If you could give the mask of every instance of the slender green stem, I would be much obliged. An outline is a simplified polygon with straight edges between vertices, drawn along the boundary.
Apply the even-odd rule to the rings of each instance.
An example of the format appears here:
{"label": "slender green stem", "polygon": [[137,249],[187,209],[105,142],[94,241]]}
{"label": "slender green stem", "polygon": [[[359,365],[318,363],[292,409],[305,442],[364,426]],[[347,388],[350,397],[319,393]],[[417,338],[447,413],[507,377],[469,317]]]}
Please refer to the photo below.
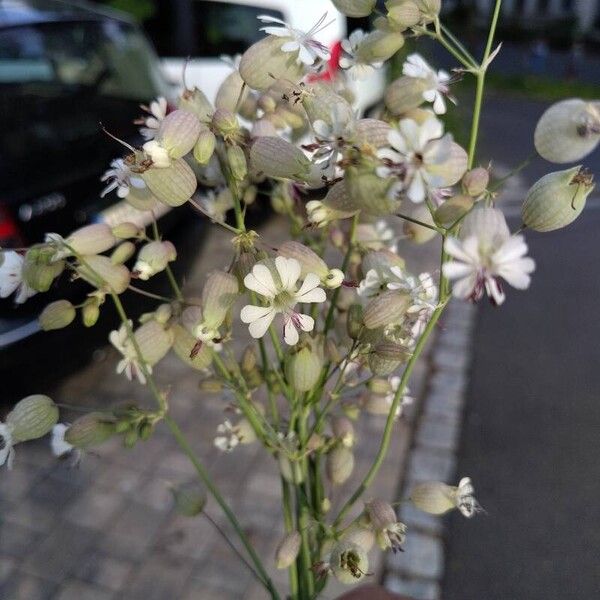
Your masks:
{"label": "slender green stem", "polygon": [[280,597],[268,575],[258,555],[251,544],[236,517],[216,486],[208,472],[196,456],[188,441],[176,422],[167,414],[164,420],[178,444],[194,466],[198,475],[204,484],[227,517],[248,554],[263,584],[269,592],[273,600],[280,600]]}
{"label": "slender green stem", "polygon": [[[281,478],[282,500],[284,524],[286,532],[288,534],[294,531],[293,511],[292,506],[291,496],[288,484],[282,476]],[[298,598],[298,575],[296,562],[294,561],[288,569],[290,590],[291,598],[295,600]]]}
{"label": "slender green stem", "polygon": [[165,269],[170,284],[175,294],[178,301],[182,302],[184,301],[184,297],[182,293],[181,289],[177,282],[170,265],[167,265]]}
{"label": "slender green stem", "polygon": [[174,299],[152,293],[137,287],[130,284],[128,287],[129,290],[133,292],[162,302],[171,303]]}
{"label": "slender green stem", "polygon": [[402,219],[434,231],[442,236],[445,232],[440,228],[434,225],[428,224],[419,220],[403,214],[397,213],[396,216]]}

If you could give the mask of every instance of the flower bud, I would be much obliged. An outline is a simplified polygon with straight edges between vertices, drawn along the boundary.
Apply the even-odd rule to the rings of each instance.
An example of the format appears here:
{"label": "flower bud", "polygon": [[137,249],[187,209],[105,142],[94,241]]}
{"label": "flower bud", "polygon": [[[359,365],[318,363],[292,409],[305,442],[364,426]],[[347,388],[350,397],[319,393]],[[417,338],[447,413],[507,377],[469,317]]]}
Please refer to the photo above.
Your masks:
{"label": "flower bud", "polygon": [[472,197],[464,195],[458,195],[450,198],[441,204],[435,213],[435,218],[436,222],[445,227],[450,227],[469,212],[474,207],[474,201]]}
{"label": "flower bud", "polygon": [[109,257],[103,256],[83,256],[83,263],[77,265],[77,271],[80,277],[95,287],[102,290],[113,291],[118,294],[124,292],[130,284],[130,274],[127,268],[122,265],[113,265]]}
{"label": "flower bud", "polygon": [[290,356],[287,362],[286,369],[286,376],[292,387],[295,391],[302,392],[310,391],[316,384],[319,379],[322,367],[323,367],[322,361],[316,352],[312,351],[309,347],[304,347]]}
{"label": "flower bud", "polygon": [[58,408],[54,402],[48,397],[44,395],[36,394],[20,400],[6,418],[6,422],[11,428],[11,435],[13,444],[39,438],[49,433],[58,422],[59,412]]}
{"label": "flower bud", "polygon": [[45,292],[49,290],[55,278],[61,274],[64,268],[64,261],[55,259],[56,249],[46,245],[41,244],[33,246],[26,251],[22,269],[22,276],[27,285],[38,292]]}
{"label": "flower bud", "polygon": [[357,18],[369,16],[373,11],[376,4],[376,0],[332,0],[333,4],[340,12],[349,17],[353,17]]}
{"label": "flower bud", "polygon": [[358,545],[347,541],[342,541],[333,548],[330,557],[330,565],[334,575],[340,583],[347,584],[354,584],[361,580],[364,576],[368,574],[369,564],[367,552]]}
{"label": "flower bud", "polygon": [[47,331],[62,329],[70,324],[74,319],[76,315],[76,311],[72,303],[66,300],[58,300],[47,305],[38,318],[42,330]]}
{"label": "flower bud", "polygon": [[395,552],[401,550],[406,536],[406,526],[402,523],[398,522],[395,511],[389,503],[379,499],[374,499],[366,504],[365,509],[370,526],[374,529],[379,547],[383,550],[390,548]]}
{"label": "flower bud", "polygon": [[357,50],[357,58],[366,63],[375,63],[385,61],[392,57],[404,44],[404,38],[401,32],[374,30],[367,34],[360,43]]}
{"label": "flower bud", "polygon": [[244,84],[244,82],[237,70],[230,73],[221,84],[217,92],[215,103],[216,109],[224,109],[233,113],[237,112],[238,104],[241,107],[249,97],[249,90]]}
{"label": "flower bud", "polygon": [[[423,244],[434,238],[438,234],[435,230],[410,221],[405,221],[403,225],[403,230],[408,239],[414,243],[419,244]],[[426,204],[422,203],[411,206],[406,215],[417,220],[435,227],[435,225],[430,211]]]}
{"label": "flower bud", "polygon": [[285,44],[289,42],[289,38],[270,36],[270,35],[250,46],[242,56],[239,67],[240,76],[250,88],[260,91],[264,91],[272,86],[277,79],[296,81],[303,77],[304,66],[297,62],[298,52],[283,52],[281,48]]}
{"label": "flower bud", "polygon": [[169,262],[176,260],[177,254],[175,247],[170,241],[153,241],[144,245],[140,250],[133,271],[140,280],[147,280],[154,275],[165,270]]}
{"label": "flower bud", "polygon": [[527,195],[521,211],[523,223],[531,229],[542,232],[552,231],[566,226],[576,219],[583,210],[587,198],[595,187],[593,176],[579,166],[566,170],[547,174],[540,179],[532,186]]}
{"label": "flower bud", "polygon": [[328,477],[332,484],[337,485],[343,484],[352,474],[354,467],[354,456],[351,450],[343,446],[337,446],[330,451],[326,457],[326,472]]}
{"label": "flower bud", "polygon": [[182,205],[191,198],[197,187],[197,180],[190,166],[182,159],[173,160],[171,165],[165,168],[160,168],[150,167],[140,175],[150,190],[159,201],[170,206],[175,207]]}
{"label": "flower bud", "polygon": [[115,433],[115,418],[109,413],[93,412],[85,415],[75,420],[65,433],[64,439],[68,443],[77,448],[85,449],[97,446],[111,438]]}
{"label": "flower bud", "polygon": [[117,265],[123,264],[129,260],[135,253],[136,247],[134,243],[129,241],[124,241],[115,248],[110,257],[112,264]]}
{"label": "flower bud", "polygon": [[106,251],[113,247],[116,242],[116,239],[112,232],[111,228],[105,224],[98,223],[86,226],[77,230],[69,235],[64,242],[76,253],[86,255],[98,254]]}
{"label": "flower bud", "polygon": [[243,181],[247,174],[247,164],[245,154],[242,148],[236,145],[231,145],[227,147],[227,157],[229,168],[234,179],[238,181]]}
{"label": "flower bud", "polygon": [[162,121],[156,138],[167,151],[171,159],[176,159],[181,158],[190,152],[194,146],[198,138],[201,128],[201,124],[197,116],[191,112],[184,110],[175,110],[167,115]]}
{"label": "flower bud", "polygon": [[428,88],[428,83],[425,79],[406,76],[402,76],[390,84],[386,90],[385,95],[385,103],[388,109],[395,115],[400,115],[418,107],[424,102],[423,94]]}
{"label": "flower bud", "polygon": [[398,322],[405,314],[410,304],[410,300],[409,295],[403,292],[394,290],[382,292],[379,296],[372,299],[367,305],[364,311],[364,324],[367,329],[375,329]]}
{"label": "flower bud", "polygon": [[466,194],[472,197],[478,197],[486,190],[489,183],[489,171],[482,167],[478,167],[466,172],[462,179],[462,186]]}
{"label": "flower bud", "polygon": [[354,445],[355,437],[354,427],[350,419],[344,416],[334,416],[331,420],[331,428],[334,437],[339,440],[343,447],[350,448]]}
{"label": "flower bud", "polygon": [[292,531],[284,536],[278,545],[275,555],[276,569],[286,569],[293,564],[299,554],[301,543],[301,534],[297,531]]}
{"label": "flower bud", "polygon": [[207,377],[201,381],[199,385],[199,389],[203,392],[210,394],[220,394],[223,390],[223,384],[221,380],[215,377]]}
{"label": "flower bud", "polygon": [[131,222],[123,222],[111,228],[112,235],[117,239],[130,239],[139,237],[141,230],[137,225]]}
{"label": "flower bud", "polygon": [[420,10],[416,3],[409,0],[405,0],[403,1],[389,6],[387,15],[388,23],[394,30],[402,31],[407,28],[415,26],[421,21],[422,15]]}
{"label": "flower bud", "polygon": [[216,330],[221,326],[229,310],[238,297],[239,289],[237,278],[235,276],[223,271],[213,271],[208,276],[202,292],[202,300],[203,320],[194,332],[198,337],[202,338],[202,330]]}
{"label": "flower bud", "polygon": [[595,149],[600,141],[600,102],[589,102],[579,99],[567,99],[554,104],[544,112],[537,125],[534,135],[534,141],[536,149],[541,156],[550,162],[559,163],[567,163],[581,160]]}
{"label": "flower bud", "polygon": [[214,109],[203,92],[197,88],[187,89],[183,92],[178,101],[178,108],[195,114],[202,123],[206,123],[210,122]]}
{"label": "flower bud", "polygon": [[103,300],[95,296],[94,296],[87,299],[82,307],[81,312],[82,320],[84,327],[91,327],[96,324],[100,314],[99,306],[102,304]]}
{"label": "flower bud", "polygon": [[266,175],[267,177],[303,180],[308,177],[311,171],[311,161],[299,148],[279,137],[264,136],[256,139],[252,144],[250,151],[250,163],[252,168],[256,173]]}
{"label": "flower bud", "polygon": [[199,133],[196,143],[193,149],[193,155],[197,162],[202,165],[206,165],[214,154],[216,143],[216,138],[213,132],[208,127],[204,126]]}
{"label": "flower bud", "polygon": [[237,139],[241,131],[239,122],[237,117],[234,113],[224,109],[217,109],[213,115],[212,121],[212,125],[214,132],[227,140],[232,139]]}
{"label": "flower bud", "polygon": [[424,512],[435,515],[441,515],[456,508],[455,493],[456,489],[441,482],[424,482],[416,485],[411,492],[410,499],[416,508]]}

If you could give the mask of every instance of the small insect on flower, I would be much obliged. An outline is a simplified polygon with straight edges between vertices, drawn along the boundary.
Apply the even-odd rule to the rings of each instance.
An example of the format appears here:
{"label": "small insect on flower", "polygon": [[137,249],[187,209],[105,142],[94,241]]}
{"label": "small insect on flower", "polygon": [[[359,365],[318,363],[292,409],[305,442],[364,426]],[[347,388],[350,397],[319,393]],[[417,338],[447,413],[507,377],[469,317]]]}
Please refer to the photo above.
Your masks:
{"label": "small insect on flower", "polygon": [[0,298],[6,298],[15,292],[15,303],[20,305],[37,292],[31,288],[23,278],[23,273],[24,257],[20,254],[14,251],[0,251],[4,260],[0,264]]}
{"label": "small insect on flower", "polygon": [[151,102],[149,106],[145,105],[139,105],[146,114],[133,122],[138,125],[144,125],[140,129],[141,135],[147,140],[151,140],[155,138],[162,122],[166,116],[168,107],[167,100],[163,97],[158,97],[157,99]]}
{"label": "small insect on flower", "polygon": [[535,269],[535,263],[532,258],[525,256],[528,249],[524,237],[520,235],[511,235],[502,212],[492,207],[472,210],[464,219],[459,238],[447,237],[444,247],[446,252],[453,259],[444,264],[443,271],[444,275],[455,282],[453,286],[453,296],[464,299],[480,300],[485,291],[494,305],[501,305],[506,298],[499,279],[503,279],[517,289],[526,289],[530,284],[531,279],[530,275]]}
{"label": "small insect on flower", "polygon": [[435,114],[444,114],[446,110],[445,96],[454,101],[449,95],[449,85],[451,81],[450,75],[445,70],[440,70],[436,73],[424,59],[420,55],[415,53],[408,56],[403,66],[403,74],[410,77],[421,79],[427,82],[427,87],[423,92],[423,98],[428,102],[432,103]]}
{"label": "small insect on flower", "polygon": [[279,255],[275,260],[268,263],[260,263],[254,266],[251,272],[243,279],[246,288],[257,293],[264,299],[266,306],[247,305],[243,307],[240,315],[243,322],[249,324],[249,331],[253,338],[260,338],[265,334],[278,312],[283,315],[283,332],[285,342],[290,345],[295,345],[299,339],[298,329],[308,332],[314,329],[314,319],[307,315],[302,314],[294,310],[297,303],[318,303],[325,302],[326,296],[325,292],[320,286],[320,278],[314,273],[308,273],[299,289],[296,285],[301,275],[301,264],[295,259],[289,259]]}
{"label": "small insect on flower", "polygon": [[294,52],[299,51],[297,62],[310,66],[314,63],[316,59],[322,59],[326,60],[329,56],[329,49],[323,44],[314,39],[317,34],[332,23],[333,21],[325,23],[327,13],[324,13],[314,26],[307,33],[292,27],[287,23],[277,18],[267,15],[261,15],[257,17],[261,22],[268,24],[272,24],[276,26],[269,25],[260,29],[269,35],[286,38],[291,38],[280,48],[284,52]]}

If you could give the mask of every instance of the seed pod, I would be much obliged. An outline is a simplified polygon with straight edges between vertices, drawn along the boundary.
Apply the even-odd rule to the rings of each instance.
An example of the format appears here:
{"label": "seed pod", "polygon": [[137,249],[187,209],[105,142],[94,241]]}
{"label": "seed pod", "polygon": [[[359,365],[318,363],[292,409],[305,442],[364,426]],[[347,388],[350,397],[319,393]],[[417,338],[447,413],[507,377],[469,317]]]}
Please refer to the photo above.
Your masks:
{"label": "seed pod", "polygon": [[363,307],[359,304],[351,304],[347,313],[347,332],[349,337],[354,340],[358,339],[364,327],[363,314]]}
{"label": "seed pod", "polygon": [[23,279],[29,287],[39,292],[45,292],[49,290],[54,280],[61,274],[64,269],[65,263],[61,260],[54,260],[55,250],[47,245],[41,244],[33,246],[27,250],[24,260],[22,270]]}
{"label": "seed pod", "polygon": [[299,52],[283,52],[281,48],[285,44],[289,42],[289,38],[270,36],[270,35],[249,47],[241,58],[239,69],[240,76],[250,88],[260,91],[264,91],[272,86],[278,78],[294,81],[301,79],[304,71],[303,65],[297,62]]}
{"label": "seed pod", "polygon": [[229,310],[237,298],[239,291],[238,282],[236,277],[223,271],[213,271],[208,276],[202,292],[203,324],[210,329],[216,329],[221,326]]}
{"label": "seed pod", "polygon": [[581,160],[595,149],[600,141],[600,102],[589,102],[579,99],[567,99],[554,104],[544,112],[537,124],[534,136],[535,147],[539,154],[548,161],[556,163],[567,163]]}
{"label": "seed pod", "polygon": [[109,413],[93,412],[85,415],[75,420],[73,424],[66,430],[64,438],[66,442],[77,448],[85,449],[97,446],[111,438],[115,433],[116,426],[114,417]]}
{"label": "seed pod", "polygon": [[462,179],[462,187],[466,194],[473,197],[478,197],[486,190],[489,183],[489,171],[481,166],[466,172]]}
{"label": "seed pod", "polygon": [[99,254],[113,247],[116,243],[116,239],[112,232],[111,228],[105,224],[98,223],[86,226],[75,231],[68,236],[65,241],[74,253],[86,255]]}
{"label": "seed pod", "polygon": [[450,227],[472,209],[474,205],[474,199],[470,196],[462,195],[458,195],[450,198],[441,204],[435,212],[435,218],[436,222],[445,227]]}
{"label": "seed pod", "polygon": [[103,256],[84,256],[82,263],[77,265],[77,272],[82,279],[101,290],[112,291],[119,294],[125,291],[129,285],[130,279],[130,274],[127,268],[122,265],[113,265],[109,257]]}
{"label": "seed pod", "polygon": [[182,159],[173,160],[169,167],[163,168],[157,168],[151,167],[140,175],[150,190],[159,201],[170,206],[175,207],[179,206],[188,201],[196,190],[197,186],[197,180],[190,166]]}
{"label": "seed pod", "polygon": [[216,138],[213,132],[208,127],[204,126],[199,133],[196,143],[193,149],[193,156],[198,163],[202,165],[207,165],[214,153],[216,142]]}
{"label": "seed pod", "polygon": [[375,216],[387,216],[396,211],[399,206],[400,202],[389,193],[394,182],[391,178],[387,179],[380,178],[373,171],[352,167],[348,167],[345,174],[345,184],[352,203],[363,212],[368,215]]}
{"label": "seed pod", "polygon": [[286,376],[292,387],[295,391],[302,392],[310,391],[316,384],[319,379],[323,364],[318,354],[306,346],[290,356],[286,365]]}
{"label": "seed pod", "polygon": [[373,11],[376,4],[376,0],[331,0],[334,5],[340,12],[349,17],[353,17],[357,18],[369,16]]}
{"label": "seed pod", "polygon": [[415,26],[421,21],[422,15],[416,3],[409,0],[389,6],[387,17],[389,23],[392,28],[396,30],[402,31],[407,28]]}
{"label": "seed pod", "polygon": [[431,175],[435,175],[441,179],[441,183],[440,187],[445,187],[452,186],[460,181],[467,169],[468,161],[468,157],[466,151],[460,146],[453,142],[451,146],[450,156],[445,162],[428,166],[428,171]]}
{"label": "seed pod", "polygon": [[334,416],[331,420],[331,427],[334,438],[340,441],[342,445],[347,448],[351,448],[354,444],[355,440],[355,436],[354,427],[351,421],[346,416]]}
{"label": "seed pod", "polygon": [[70,324],[75,319],[76,313],[75,309],[71,302],[64,300],[58,300],[47,305],[40,315],[38,320],[42,330],[47,331],[62,329]]}
{"label": "seed pod", "polygon": [[135,338],[144,360],[149,366],[153,366],[159,362],[167,353],[172,346],[174,341],[174,334],[172,329],[165,329],[163,325],[154,320],[150,320],[140,326],[134,333]]}
{"label": "seed pod", "polygon": [[390,84],[385,93],[385,103],[388,109],[395,115],[400,115],[418,107],[424,102],[423,94],[428,88],[428,84],[425,79],[403,76]]}
{"label": "seed pod", "polygon": [[425,482],[416,485],[411,491],[410,498],[415,507],[424,512],[435,515],[442,515],[456,507],[455,498],[455,489],[457,489],[440,482]]}
{"label": "seed pod", "polygon": [[212,363],[212,351],[210,346],[205,343],[198,343],[198,341],[187,329],[177,323],[172,329],[174,334],[173,350],[180,359],[194,369],[200,371],[205,369]]}
{"label": "seed pod", "polygon": [[337,485],[343,484],[352,474],[354,467],[354,456],[351,450],[343,446],[337,446],[330,451],[326,457],[326,472],[328,477],[332,484]]}
{"label": "seed pod", "polygon": [[192,517],[196,516],[203,511],[207,501],[205,490],[199,484],[191,483],[182,485],[176,486],[172,486],[170,490],[172,494],[174,502],[175,511],[183,516]]}
{"label": "seed pod", "polygon": [[390,31],[374,30],[367,34],[361,41],[356,52],[357,58],[366,63],[374,63],[386,61],[394,55],[404,44],[404,38],[401,33],[394,31]]}
{"label": "seed pod", "polygon": [[[403,231],[409,240],[417,244],[423,244],[434,238],[438,234],[435,230],[410,221],[405,221],[403,225]],[[424,204],[413,205],[407,212],[407,215],[417,220],[435,227],[435,224],[429,208]]]}
{"label": "seed pod", "polygon": [[342,541],[333,548],[330,557],[330,564],[334,575],[339,582],[343,584],[355,584],[368,574],[369,566],[368,556],[365,550],[358,545],[347,541]]}
{"label": "seed pod", "polygon": [[388,145],[388,135],[391,129],[390,125],[384,121],[370,118],[364,118],[357,121],[355,130],[356,140],[359,144],[367,144],[376,149],[384,147]]}
{"label": "seed pod", "polygon": [[410,300],[409,295],[401,291],[393,290],[387,290],[371,300],[366,307],[364,313],[364,323],[366,328],[371,329],[375,329],[398,322],[404,315],[410,304]]}
{"label": "seed pod", "polygon": [[126,262],[135,254],[136,248],[135,244],[129,241],[125,241],[118,245],[112,253],[110,257],[112,264],[117,265],[123,264]]}
{"label": "seed pod", "polygon": [[311,161],[299,148],[279,137],[264,136],[256,139],[253,143],[250,150],[250,163],[253,171],[270,177],[303,180],[307,178],[311,171]]}
{"label": "seed pod", "polygon": [[91,327],[96,324],[100,314],[100,310],[99,307],[102,302],[99,298],[95,297],[89,297],[85,302],[81,310],[81,314],[83,325],[86,327]]}
{"label": "seed pod", "polygon": [[301,543],[301,534],[297,531],[292,531],[284,536],[277,547],[275,555],[276,569],[286,569],[293,564],[299,554]]}
{"label": "seed pod", "polygon": [[542,232],[552,231],[564,227],[572,222],[581,214],[586,203],[586,199],[595,187],[593,176],[584,170],[579,165],[567,170],[550,173],[544,176],[533,185],[527,195],[521,213],[524,224],[531,229]]}
{"label": "seed pod", "polygon": [[184,110],[175,110],[167,115],[162,121],[157,134],[157,139],[168,152],[170,157],[173,159],[181,158],[190,152],[194,146],[198,138],[201,128],[201,123],[197,116],[191,112]]}
{"label": "seed pod", "polygon": [[59,413],[58,407],[48,396],[36,394],[20,400],[6,418],[6,423],[10,425],[13,443],[24,442],[42,437],[51,431],[58,421]]}
{"label": "seed pod", "polygon": [[238,181],[243,181],[247,174],[247,164],[245,154],[242,148],[236,145],[227,146],[227,157],[229,168],[234,179]]}
{"label": "seed pod", "polygon": [[195,114],[202,123],[206,123],[210,122],[214,109],[203,92],[197,88],[187,89],[183,92],[178,101],[178,108]]}

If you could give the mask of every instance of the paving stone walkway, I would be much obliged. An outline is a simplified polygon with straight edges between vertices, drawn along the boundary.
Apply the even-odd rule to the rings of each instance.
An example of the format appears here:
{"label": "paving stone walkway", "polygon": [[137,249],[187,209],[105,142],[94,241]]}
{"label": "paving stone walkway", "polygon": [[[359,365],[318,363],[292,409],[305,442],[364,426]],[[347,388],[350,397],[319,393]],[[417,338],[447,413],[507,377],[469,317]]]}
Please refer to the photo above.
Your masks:
{"label": "paving stone walkway", "polygon": [[[126,451],[116,439],[86,457],[79,468],[71,469],[51,457],[47,440],[18,446],[14,471],[0,470],[0,596],[1,600],[128,600],[257,600],[265,598],[263,590],[239,563],[205,517],[187,518],[174,514],[168,484],[194,480],[194,469],[161,425],[151,440]],[[203,394],[198,387],[199,376],[185,367],[175,356],[169,355],[155,371],[160,386],[171,385],[170,401],[172,413],[224,493],[259,552],[268,564],[280,535],[279,478],[274,461],[254,444],[225,455],[212,446],[216,425],[223,421],[227,398]],[[88,407],[104,407],[129,399],[148,406],[152,402],[145,388],[114,374],[117,354],[107,347],[102,358],[71,376],[53,392],[54,401]],[[399,420],[389,454],[369,495],[394,500],[397,496],[411,438],[413,413]],[[214,228],[186,284],[189,295],[200,292],[206,271],[226,265],[230,255],[228,237]],[[377,450],[384,422],[380,416],[361,419],[355,478],[365,473]],[[400,251],[413,271],[435,270],[439,248],[431,242],[425,250],[402,246]],[[410,382],[413,395],[420,396],[430,366],[425,356]],[[265,239],[276,245],[286,230],[275,218],[261,229]],[[208,502],[207,511],[226,531],[230,531],[214,502]],[[332,493],[333,504],[349,494],[352,483]],[[286,574],[269,567],[277,584],[286,589]],[[376,578],[383,573],[382,555],[374,551]],[[324,597],[333,599],[344,590],[332,584]]]}

